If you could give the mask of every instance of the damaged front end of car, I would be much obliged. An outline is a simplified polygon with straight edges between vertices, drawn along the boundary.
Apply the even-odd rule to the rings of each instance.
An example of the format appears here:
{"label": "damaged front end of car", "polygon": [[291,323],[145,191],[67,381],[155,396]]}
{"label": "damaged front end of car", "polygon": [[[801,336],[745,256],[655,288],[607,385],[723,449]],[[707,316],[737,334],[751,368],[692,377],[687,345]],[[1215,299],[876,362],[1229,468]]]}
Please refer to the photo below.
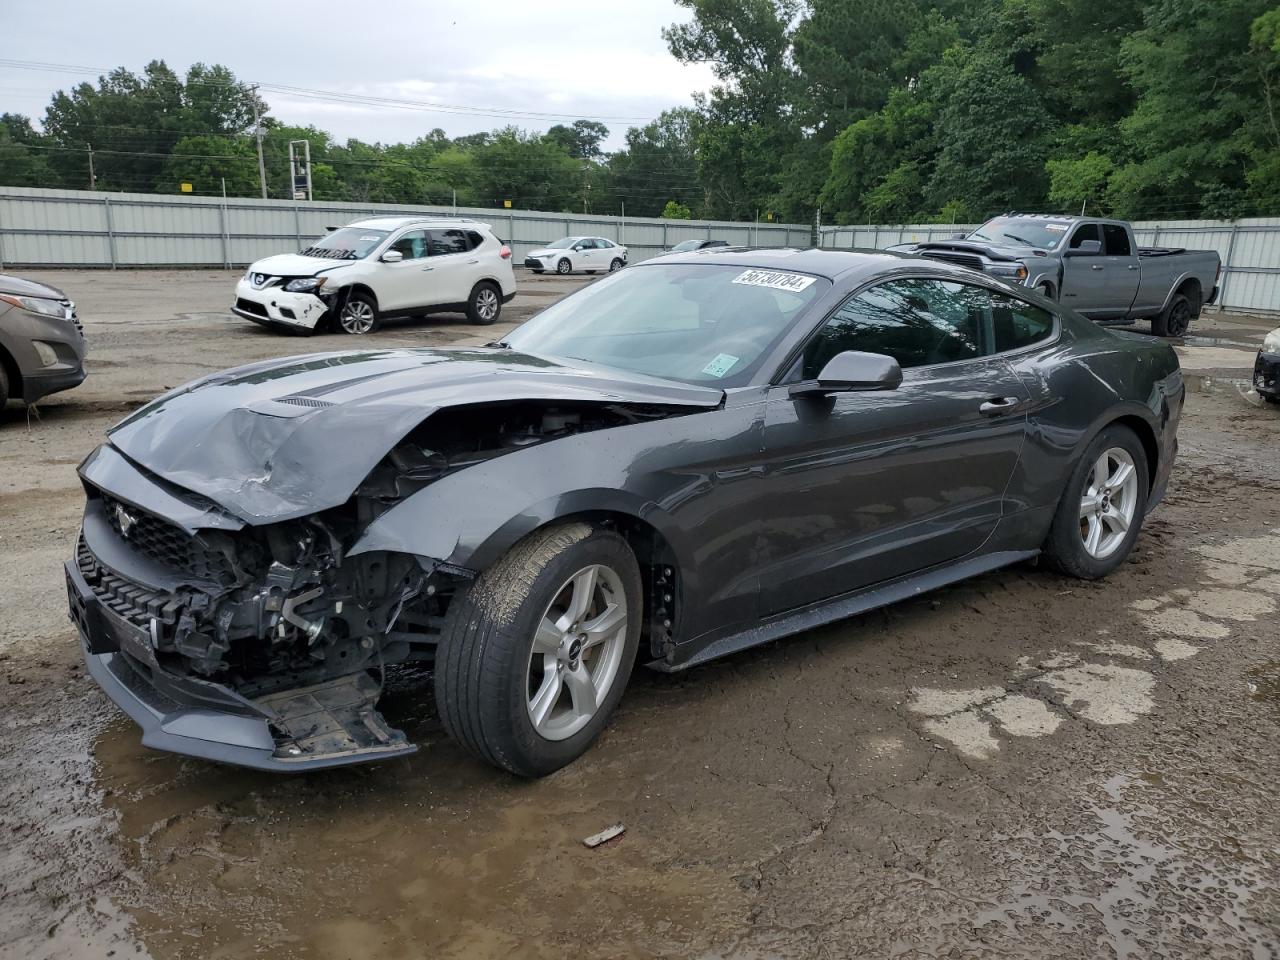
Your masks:
{"label": "damaged front end of car", "polygon": [[[352,550],[372,523],[425,487],[450,474],[559,437],[663,417],[681,408],[638,404],[521,402],[440,409],[393,443],[343,501],[303,516],[251,521],[210,497],[163,478],[110,442],[98,448],[79,468],[87,498],[76,554],[65,566],[71,615],[80,632],[89,672],[143,730],[143,743],[150,747],[259,769],[297,771],[406,755],[417,748],[376,709],[389,665],[431,661],[451,599],[475,574],[444,559],[388,550]],[[334,436],[334,457],[342,457],[341,439]]]}

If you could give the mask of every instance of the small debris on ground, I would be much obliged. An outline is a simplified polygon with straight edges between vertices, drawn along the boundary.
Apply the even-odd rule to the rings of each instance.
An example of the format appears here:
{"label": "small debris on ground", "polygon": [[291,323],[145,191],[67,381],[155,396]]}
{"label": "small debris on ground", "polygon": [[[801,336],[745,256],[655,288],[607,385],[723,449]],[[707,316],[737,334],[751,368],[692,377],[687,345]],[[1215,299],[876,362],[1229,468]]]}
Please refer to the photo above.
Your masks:
{"label": "small debris on ground", "polygon": [[616,823],[597,833],[583,839],[583,844],[587,847],[593,849],[598,847],[621,836],[625,831],[625,825],[621,823]]}

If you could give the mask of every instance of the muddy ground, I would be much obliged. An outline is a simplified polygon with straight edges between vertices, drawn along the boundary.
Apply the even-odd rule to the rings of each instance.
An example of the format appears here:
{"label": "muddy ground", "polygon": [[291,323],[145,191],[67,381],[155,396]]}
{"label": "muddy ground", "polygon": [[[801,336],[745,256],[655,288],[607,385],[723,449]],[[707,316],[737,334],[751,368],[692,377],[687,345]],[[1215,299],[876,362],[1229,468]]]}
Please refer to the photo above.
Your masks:
{"label": "muddy ground", "polygon": [[[349,338],[281,339],[228,316],[229,275],[215,272],[40,273],[78,299],[91,343],[90,378],[82,388],[0,416],[0,957],[851,957],[1272,957],[1280,955],[1280,616],[1280,413],[1247,391],[1248,368],[1269,322],[1242,317],[1206,317],[1179,348],[1192,390],[1181,430],[1182,451],[1167,502],[1149,519],[1131,561],[1107,582],[1085,585],[1024,565],[672,677],[638,670],[614,723],[586,758],[539,783],[518,782],[466,758],[439,730],[426,674],[400,674],[384,713],[424,748],[412,758],[288,780],[145,751],[134,728],[87,679],[66,617],[60,563],[70,553],[81,503],[73,466],[132,405],[203,372],[267,356],[350,346]],[[444,317],[386,329],[378,344],[445,344],[501,335]],[[525,277],[504,318],[518,320],[580,282]],[[590,851],[579,840],[618,820],[628,828],[620,840]]]}

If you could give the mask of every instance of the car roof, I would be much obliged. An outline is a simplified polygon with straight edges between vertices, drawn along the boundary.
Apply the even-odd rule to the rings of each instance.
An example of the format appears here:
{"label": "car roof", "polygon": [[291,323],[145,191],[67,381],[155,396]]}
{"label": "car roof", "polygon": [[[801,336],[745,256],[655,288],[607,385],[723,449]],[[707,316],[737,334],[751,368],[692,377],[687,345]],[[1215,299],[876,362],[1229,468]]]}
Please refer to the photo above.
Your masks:
{"label": "car roof", "polygon": [[873,250],[836,251],[813,248],[804,249],[792,248],[713,247],[694,251],[670,254],[641,263],[685,263],[698,264],[717,263],[761,269],[807,273],[833,280],[855,272],[868,274],[894,266],[901,266],[906,258],[899,254]]}
{"label": "car roof", "polygon": [[394,231],[410,225],[427,225],[441,227],[461,226],[473,229],[478,227],[489,228],[489,224],[463,217],[432,216],[428,215],[416,216],[404,216],[388,215],[363,218],[345,225],[351,227]]}

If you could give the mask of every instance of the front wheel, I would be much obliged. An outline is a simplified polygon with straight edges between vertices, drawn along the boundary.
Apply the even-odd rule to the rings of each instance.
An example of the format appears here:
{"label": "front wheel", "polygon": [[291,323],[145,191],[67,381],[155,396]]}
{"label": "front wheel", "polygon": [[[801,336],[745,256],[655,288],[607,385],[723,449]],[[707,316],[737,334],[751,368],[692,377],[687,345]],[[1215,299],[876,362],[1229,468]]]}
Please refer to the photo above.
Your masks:
{"label": "front wheel", "polygon": [[376,302],[367,294],[355,290],[348,295],[339,313],[339,325],[345,333],[353,335],[366,335],[376,332],[380,326]]}
{"label": "front wheel", "polygon": [[558,262],[556,268],[556,272],[561,275],[566,275],[570,273],[572,268],[571,262],[566,258],[561,258]]}
{"label": "front wheel", "polygon": [[1142,443],[1132,430],[1124,426],[1115,425],[1104,429],[1090,445],[1073,472],[1057,509],[1043,552],[1050,564],[1061,572],[1083,579],[1098,579],[1107,575],[1124,562],[1138,535],[1145,512],[1149,483],[1149,467]]}
{"label": "front wheel", "polygon": [[450,603],[436,655],[435,688],[437,707],[446,731],[469,752],[487,762],[523,777],[544,776],[582,756],[604,727],[626,688],[639,643],[643,603],[640,571],[631,549],[619,534],[579,521],[537,530],[521,541]]}
{"label": "front wheel", "polygon": [[616,258],[610,262],[609,272],[611,273],[621,269],[624,265],[623,260]]}
{"label": "front wheel", "polygon": [[479,283],[473,289],[468,300],[467,311],[468,318],[473,324],[486,325],[493,324],[500,315],[502,303],[498,289],[492,283]]}

